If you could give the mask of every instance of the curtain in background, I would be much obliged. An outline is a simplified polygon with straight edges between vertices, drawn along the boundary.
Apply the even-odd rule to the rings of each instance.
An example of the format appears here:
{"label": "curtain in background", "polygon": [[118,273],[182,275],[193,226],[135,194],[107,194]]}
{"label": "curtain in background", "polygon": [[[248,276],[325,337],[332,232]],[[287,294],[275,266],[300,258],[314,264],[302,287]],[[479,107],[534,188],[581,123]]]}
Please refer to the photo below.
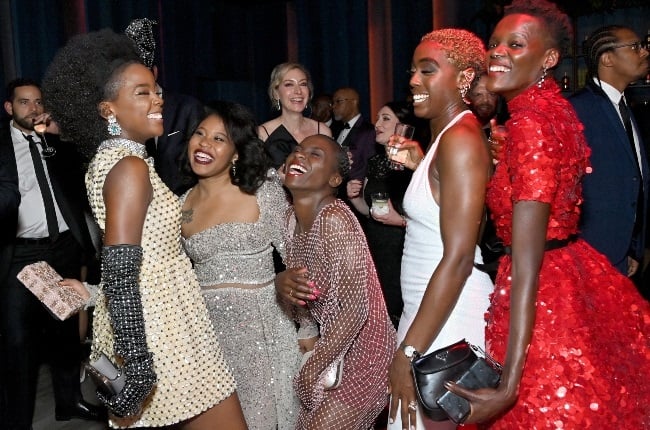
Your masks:
{"label": "curtain in background", "polygon": [[[160,81],[167,90],[191,94],[206,102],[218,98],[229,99],[250,106],[261,122],[273,116],[266,93],[270,72],[276,64],[289,60],[302,62],[312,73],[317,94],[350,85],[360,92],[362,113],[374,120],[376,106],[391,99],[404,99],[408,93],[408,73],[412,53],[421,36],[433,28],[433,3],[452,3],[456,0],[123,0],[0,0],[0,45],[3,63],[0,68],[3,84],[19,75],[40,80],[57,49],[75,34],[109,27],[121,32],[133,18],[148,17],[157,20],[158,56],[156,62],[160,70]],[[485,31],[479,14],[485,0],[466,0],[461,11],[451,8],[458,25]],[[373,64],[372,74],[370,58],[386,58],[380,66]]]}

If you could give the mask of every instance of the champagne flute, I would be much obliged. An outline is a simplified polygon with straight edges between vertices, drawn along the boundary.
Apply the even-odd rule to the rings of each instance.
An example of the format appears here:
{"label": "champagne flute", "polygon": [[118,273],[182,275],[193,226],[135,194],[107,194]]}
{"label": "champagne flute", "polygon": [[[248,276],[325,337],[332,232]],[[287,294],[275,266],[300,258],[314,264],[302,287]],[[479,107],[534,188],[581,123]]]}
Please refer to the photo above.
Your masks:
{"label": "champagne flute", "polygon": [[42,156],[45,158],[51,157],[55,155],[56,149],[48,144],[45,137],[45,133],[47,126],[45,123],[41,123],[34,125],[34,131],[41,136],[43,149],[42,150]]}

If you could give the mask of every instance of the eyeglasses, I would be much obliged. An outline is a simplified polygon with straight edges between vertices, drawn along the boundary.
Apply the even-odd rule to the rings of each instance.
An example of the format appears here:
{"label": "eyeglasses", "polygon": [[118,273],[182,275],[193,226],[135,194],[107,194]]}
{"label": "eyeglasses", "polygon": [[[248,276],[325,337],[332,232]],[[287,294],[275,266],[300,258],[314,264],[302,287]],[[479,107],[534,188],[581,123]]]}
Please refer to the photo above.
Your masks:
{"label": "eyeglasses", "polygon": [[350,101],[354,99],[336,99],[338,100],[333,100],[333,103],[330,105],[333,106],[342,103],[346,101]]}
{"label": "eyeglasses", "polygon": [[635,42],[628,43],[622,44],[617,44],[612,46],[612,49],[617,49],[626,47],[630,47],[633,51],[637,51],[638,52],[642,50],[640,49],[648,49],[647,43],[644,41],[637,41]]}

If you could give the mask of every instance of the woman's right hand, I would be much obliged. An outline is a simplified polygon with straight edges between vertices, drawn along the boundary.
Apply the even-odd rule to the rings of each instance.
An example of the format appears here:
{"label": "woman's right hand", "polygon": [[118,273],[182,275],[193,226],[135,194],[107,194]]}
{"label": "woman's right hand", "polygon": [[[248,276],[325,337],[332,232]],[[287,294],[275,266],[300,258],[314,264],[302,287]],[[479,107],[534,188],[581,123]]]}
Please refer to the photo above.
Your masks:
{"label": "woman's right hand", "polygon": [[362,188],[363,188],[363,184],[362,180],[358,179],[354,179],[347,182],[347,195],[349,199],[353,199],[359,197],[360,197]]}
{"label": "woman's right hand", "polygon": [[312,301],[317,299],[320,292],[315,288],[315,284],[307,276],[307,268],[289,268],[284,271],[277,274],[274,281],[277,294],[287,302],[297,306],[306,306],[307,301]]}
{"label": "woman's right hand", "polygon": [[411,170],[415,170],[424,157],[424,154],[420,145],[417,141],[408,139],[402,136],[392,135],[387,144],[387,153],[390,147],[394,147],[398,149],[398,151],[407,150],[406,160],[402,163],[403,160],[396,159],[400,156],[398,155],[388,155],[389,160],[398,162]]}

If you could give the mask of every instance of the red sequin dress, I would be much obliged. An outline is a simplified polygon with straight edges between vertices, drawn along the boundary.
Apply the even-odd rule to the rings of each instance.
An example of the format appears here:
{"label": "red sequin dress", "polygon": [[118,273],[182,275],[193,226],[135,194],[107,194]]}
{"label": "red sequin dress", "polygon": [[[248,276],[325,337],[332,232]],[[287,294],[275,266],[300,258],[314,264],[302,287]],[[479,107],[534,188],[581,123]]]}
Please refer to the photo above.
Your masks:
{"label": "red sequin dress", "polygon": [[[305,363],[294,380],[294,387],[302,404],[295,429],[344,430],[366,430],[372,428],[375,419],[387,404],[388,371],[395,349],[395,331],[389,318],[376,272],[363,232],[356,218],[344,202],[336,200],[321,209],[309,231],[294,234],[296,222],[292,208],[287,215],[286,267],[306,267],[320,294],[317,300],[309,303],[309,311],[320,326],[320,338],[315,345],[314,352]],[[324,390],[325,371],[342,359],[344,363],[342,381],[338,389]]]}
{"label": "red sequin dress", "polygon": [[[546,252],[540,269],[536,321],[516,405],[488,428],[495,429],[650,429],[650,306],[638,293],[634,285],[611,266],[607,259],[581,239],[563,248]],[[557,84],[547,80],[541,89],[534,85],[507,103],[512,118],[507,123],[509,138],[488,190],[487,198],[499,236],[509,245],[512,241],[513,202],[525,200],[542,202],[551,205],[546,239],[564,239],[577,232],[582,195],[581,177],[590,170],[588,159],[590,152],[581,131],[583,127],[570,105],[560,94]],[[498,360],[504,361],[508,337],[512,259],[507,254],[501,261],[487,318],[486,341],[488,351]]]}

